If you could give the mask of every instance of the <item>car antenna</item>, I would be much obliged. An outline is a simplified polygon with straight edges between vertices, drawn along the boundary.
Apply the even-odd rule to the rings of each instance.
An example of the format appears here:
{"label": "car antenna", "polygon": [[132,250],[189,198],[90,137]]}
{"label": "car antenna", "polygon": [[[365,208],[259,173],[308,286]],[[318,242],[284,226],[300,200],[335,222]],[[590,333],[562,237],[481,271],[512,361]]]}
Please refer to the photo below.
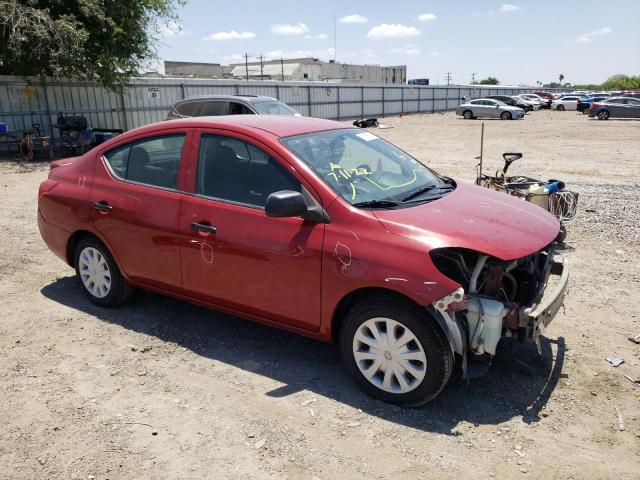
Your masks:
{"label": "car antenna", "polygon": [[479,159],[479,163],[476,165],[477,175],[476,181],[476,185],[481,185],[482,170],[483,162],[483,152],[484,130],[484,121],[481,125],[481,138],[480,153],[479,157],[476,157],[476,159]]}
{"label": "car antenna", "polygon": [[169,105],[176,114],[181,118],[187,118],[187,117],[179,113],[178,111],[173,104],[170,103]]}

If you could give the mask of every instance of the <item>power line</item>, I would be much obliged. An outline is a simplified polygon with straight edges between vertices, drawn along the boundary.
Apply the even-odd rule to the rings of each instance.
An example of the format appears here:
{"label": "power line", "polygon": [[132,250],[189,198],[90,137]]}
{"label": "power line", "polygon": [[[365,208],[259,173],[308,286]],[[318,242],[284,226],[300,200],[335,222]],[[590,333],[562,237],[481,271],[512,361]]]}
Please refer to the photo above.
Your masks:
{"label": "power line", "polygon": [[446,75],[447,85],[450,85],[452,77],[451,78],[451,73],[453,72],[446,72]]}

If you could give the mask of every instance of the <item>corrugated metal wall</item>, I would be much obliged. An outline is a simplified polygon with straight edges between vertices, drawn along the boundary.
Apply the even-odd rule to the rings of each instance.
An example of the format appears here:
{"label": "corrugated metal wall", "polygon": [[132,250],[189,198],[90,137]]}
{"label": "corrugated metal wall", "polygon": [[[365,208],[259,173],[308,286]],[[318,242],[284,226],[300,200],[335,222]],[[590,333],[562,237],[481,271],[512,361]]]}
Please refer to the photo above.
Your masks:
{"label": "corrugated metal wall", "polygon": [[146,124],[162,120],[166,117],[170,104],[187,97],[216,94],[236,94],[266,95],[279,99],[295,108],[304,115],[332,119],[346,119],[441,111],[455,109],[465,96],[476,98],[482,96],[500,94],[511,95],[533,91],[526,88],[433,86],[405,85],[401,86],[337,84],[316,82],[273,82],[197,79],[133,78],[130,86],[121,92],[112,92],[89,82],[29,79],[0,75],[0,122],[6,122],[10,130],[27,130],[35,123],[39,124],[43,135],[58,136],[58,130],[53,128],[59,112],[65,115],[84,115],[93,128],[108,128],[128,130]]}

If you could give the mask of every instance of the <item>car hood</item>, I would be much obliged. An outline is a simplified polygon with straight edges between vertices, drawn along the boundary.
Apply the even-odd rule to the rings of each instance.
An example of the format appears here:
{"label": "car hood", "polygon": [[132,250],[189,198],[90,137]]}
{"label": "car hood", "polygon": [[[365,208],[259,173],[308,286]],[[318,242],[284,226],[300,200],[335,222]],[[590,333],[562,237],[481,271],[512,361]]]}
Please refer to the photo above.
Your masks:
{"label": "car hood", "polygon": [[445,247],[457,247],[471,249],[505,260],[510,260],[526,256],[541,249],[553,241],[559,232],[559,221],[552,215],[538,206],[506,194],[469,184],[459,183],[456,189],[437,200],[407,208],[372,211],[384,228],[391,233],[420,241],[428,245],[428,250]]}

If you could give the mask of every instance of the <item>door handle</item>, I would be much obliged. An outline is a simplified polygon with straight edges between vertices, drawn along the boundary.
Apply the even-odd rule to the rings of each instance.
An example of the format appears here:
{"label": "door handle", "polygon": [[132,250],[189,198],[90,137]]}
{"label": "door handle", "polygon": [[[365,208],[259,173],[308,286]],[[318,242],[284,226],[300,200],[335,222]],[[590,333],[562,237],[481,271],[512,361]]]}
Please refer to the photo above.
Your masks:
{"label": "door handle", "polygon": [[99,201],[101,202],[96,202],[92,204],[92,208],[100,211],[104,211],[107,212],[112,210],[112,206],[108,204],[108,203],[104,201]]}
{"label": "door handle", "polygon": [[190,224],[192,230],[206,233],[210,233],[214,234],[218,231],[217,230],[214,226],[194,222]]}

